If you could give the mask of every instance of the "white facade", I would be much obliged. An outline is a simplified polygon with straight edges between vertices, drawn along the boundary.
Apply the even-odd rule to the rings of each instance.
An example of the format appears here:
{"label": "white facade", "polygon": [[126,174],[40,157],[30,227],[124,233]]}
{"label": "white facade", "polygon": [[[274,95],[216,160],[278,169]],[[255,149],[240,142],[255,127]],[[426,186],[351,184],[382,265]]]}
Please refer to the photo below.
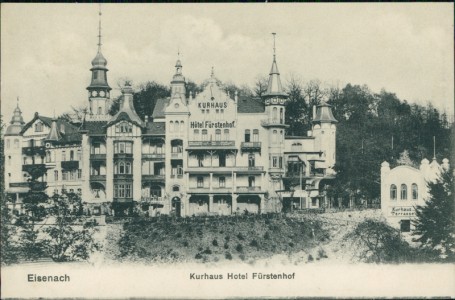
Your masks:
{"label": "white facade", "polygon": [[202,92],[188,98],[181,62],[177,61],[175,74],[171,82],[171,97],[158,100],[155,109],[144,120],[138,116],[133,106],[133,91],[128,82],[122,90],[120,110],[114,117],[107,114],[110,88],[107,82],[107,62],[99,50],[92,64],[92,82],[87,88],[89,113],[82,124],[74,124],[41,116],[36,113],[33,120],[24,125],[19,108],[12,120],[9,134],[5,135],[6,177],[7,191],[19,202],[27,191],[27,166],[40,164],[46,166],[46,174],[39,180],[47,184],[47,194],[67,192],[79,193],[92,213],[124,213],[135,203],[141,203],[150,215],[167,214],[186,216],[205,214],[261,213],[280,211],[287,208],[322,208],[325,202],[324,185],[334,178],[336,124],[329,105],[323,103],[316,108],[312,132],[307,136],[286,136],[285,111],[288,97],[282,87],[274,55],[268,89],[262,99],[247,98],[242,95],[228,95],[213,74]]}
{"label": "white facade", "polygon": [[415,210],[415,206],[424,206],[429,195],[428,192],[427,183],[435,181],[443,170],[449,170],[449,161],[445,158],[441,167],[434,159],[430,164],[427,159],[423,159],[419,169],[405,165],[401,165],[391,169],[388,162],[383,162],[381,166],[381,206],[382,212],[389,224],[394,227],[399,228],[404,232],[408,232],[413,230],[412,219],[416,217]]}

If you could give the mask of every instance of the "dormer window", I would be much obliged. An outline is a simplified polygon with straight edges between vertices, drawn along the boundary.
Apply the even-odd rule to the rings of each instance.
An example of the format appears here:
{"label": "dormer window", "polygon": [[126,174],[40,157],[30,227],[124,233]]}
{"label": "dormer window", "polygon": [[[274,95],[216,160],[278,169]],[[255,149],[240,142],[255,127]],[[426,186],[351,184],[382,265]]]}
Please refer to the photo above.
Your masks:
{"label": "dormer window", "polygon": [[42,132],[43,130],[43,124],[41,122],[37,122],[36,124],[35,122],[35,132]]}
{"label": "dormer window", "polygon": [[116,133],[132,133],[132,127],[129,123],[125,122],[123,122],[116,125]]}

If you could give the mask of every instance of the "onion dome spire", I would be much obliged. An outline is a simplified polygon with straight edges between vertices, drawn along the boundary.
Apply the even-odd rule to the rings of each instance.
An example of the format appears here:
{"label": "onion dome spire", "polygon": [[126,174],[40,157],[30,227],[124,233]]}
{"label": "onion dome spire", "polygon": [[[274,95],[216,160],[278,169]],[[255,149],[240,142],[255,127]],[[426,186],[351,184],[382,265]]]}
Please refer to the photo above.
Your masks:
{"label": "onion dome spire", "polygon": [[105,93],[111,90],[107,81],[107,73],[108,69],[106,68],[107,62],[101,51],[102,42],[101,25],[101,15],[102,17],[101,9],[100,5],[99,15],[98,34],[98,44],[97,42],[98,49],[95,58],[91,61],[92,67],[90,70],[92,71],[92,78],[90,86],[86,88],[90,91],[96,90],[96,92],[100,92],[101,90]]}
{"label": "onion dome spire", "polygon": [[20,134],[25,123],[22,116],[22,113],[19,107],[19,97],[17,97],[17,104],[15,109],[14,109],[12,118],[9,125],[6,130],[5,135],[16,135]]}

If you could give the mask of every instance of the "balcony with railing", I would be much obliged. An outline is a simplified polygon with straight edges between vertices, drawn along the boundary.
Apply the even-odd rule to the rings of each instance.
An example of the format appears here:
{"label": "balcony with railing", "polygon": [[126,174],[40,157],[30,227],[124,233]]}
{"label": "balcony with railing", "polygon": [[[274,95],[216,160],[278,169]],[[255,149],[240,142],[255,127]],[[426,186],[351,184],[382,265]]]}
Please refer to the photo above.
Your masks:
{"label": "balcony with railing", "polygon": [[261,142],[242,142],[241,145],[241,149],[242,153],[246,151],[257,151],[261,152]]}
{"label": "balcony with railing", "polygon": [[237,186],[236,191],[236,193],[263,193],[266,191],[261,190],[261,187],[259,186]]}
{"label": "balcony with railing", "polygon": [[164,160],[165,158],[165,154],[163,153],[142,153],[142,159],[157,160]]}
{"label": "balcony with railing", "polygon": [[171,159],[183,159],[183,153],[181,152],[172,152],[171,155]]}
{"label": "balcony with railing", "polygon": [[163,204],[165,200],[164,197],[146,196],[142,196],[141,199],[141,201],[151,204]]}
{"label": "balcony with railing", "polygon": [[22,152],[24,155],[31,156],[37,155],[41,156],[45,156],[45,147],[43,146],[33,146],[31,147],[24,147],[22,148]]}
{"label": "balcony with railing", "polygon": [[233,140],[229,141],[189,141],[188,144],[188,148],[191,149],[204,149],[208,148],[219,149],[224,149],[228,148],[230,149],[235,148],[235,142],[236,141]]}
{"label": "balcony with railing", "polygon": [[114,179],[121,180],[128,180],[128,181],[133,179],[133,174],[114,174]]}
{"label": "balcony with railing", "polygon": [[90,180],[93,181],[105,181],[106,179],[106,175],[97,175],[94,174],[90,175]]}
{"label": "balcony with railing", "polygon": [[91,153],[90,155],[90,159],[93,160],[106,160],[106,153]]}
{"label": "balcony with railing", "polygon": [[64,170],[74,170],[79,169],[79,161],[72,160],[74,161],[62,161],[61,164],[61,168]]}
{"label": "balcony with railing", "polygon": [[290,126],[286,124],[285,125],[284,120],[276,119],[264,119],[266,120],[261,120],[261,125],[264,127],[280,127],[287,128]]}
{"label": "balcony with railing", "polygon": [[133,158],[133,154],[131,153],[114,153],[114,159],[131,159]]}
{"label": "balcony with railing", "polygon": [[241,167],[236,167],[236,168],[235,172],[238,173],[255,174],[264,172],[264,167],[262,166],[239,166]]}
{"label": "balcony with railing", "polygon": [[22,171],[30,173],[33,169],[41,169],[46,168],[46,165],[42,163],[40,164],[28,164],[22,165]]}
{"label": "balcony with railing", "polygon": [[209,173],[222,174],[229,174],[235,171],[237,167],[230,167],[210,166],[202,166],[198,167],[192,166],[186,168],[186,172],[192,174],[205,174]]}
{"label": "balcony with railing", "polygon": [[160,181],[164,182],[165,178],[165,175],[163,174],[142,174],[142,181]]}

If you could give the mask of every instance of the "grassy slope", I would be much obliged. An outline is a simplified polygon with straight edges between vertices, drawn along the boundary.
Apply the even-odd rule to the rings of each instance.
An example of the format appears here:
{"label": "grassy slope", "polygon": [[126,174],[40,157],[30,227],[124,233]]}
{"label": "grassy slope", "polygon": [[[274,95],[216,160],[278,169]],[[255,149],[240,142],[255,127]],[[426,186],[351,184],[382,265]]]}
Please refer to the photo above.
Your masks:
{"label": "grassy slope", "polygon": [[328,235],[319,222],[302,222],[295,219],[272,215],[262,215],[258,216],[245,216],[198,218],[183,218],[179,219],[163,218],[132,221],[124,224],[123,233],[119,241],[119,251],[116,258],[125,261],[156,262],[189,262],[193,261],[212,262],[224,260],[235,260],[250,261],[271,256],[278,253],[286,253],[290,254],[314,248],[318,244],[328,239]]}

